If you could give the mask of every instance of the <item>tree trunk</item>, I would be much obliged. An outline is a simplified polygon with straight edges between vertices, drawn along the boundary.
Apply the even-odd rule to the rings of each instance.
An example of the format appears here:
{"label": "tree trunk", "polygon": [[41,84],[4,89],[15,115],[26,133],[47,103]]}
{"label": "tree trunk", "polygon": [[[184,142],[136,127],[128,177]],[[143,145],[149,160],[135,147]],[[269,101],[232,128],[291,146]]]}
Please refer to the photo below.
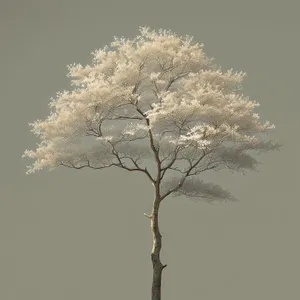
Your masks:
{"label": "tree trunk", "polygon": [[161,300],[161,288],[162,274],[162,270],[168,265],[163,265],[160,260],[160,253],[162,246],[162,237],[159,230],[158,219],[158,215],[159,207],[160,203],[159,198],[156,198],[154,202],[153,209],[151,213],[150,220],[151,218],[151,228],[153,236],[153,246],[151,254],[151,258],[153,267],[153,274],[152,287],[151,300]]}

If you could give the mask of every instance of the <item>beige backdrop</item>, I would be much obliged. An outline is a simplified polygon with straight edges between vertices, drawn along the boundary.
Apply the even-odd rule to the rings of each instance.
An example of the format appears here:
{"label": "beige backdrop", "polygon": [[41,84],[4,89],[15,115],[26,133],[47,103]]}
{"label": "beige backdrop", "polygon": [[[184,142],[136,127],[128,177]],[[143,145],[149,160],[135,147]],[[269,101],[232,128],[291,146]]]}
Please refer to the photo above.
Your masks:
{"label": "beige backdrop", "polygon": [[194,35],[196,41],[204,43],[206,52],[224,67],[247,72],[244,93],[261,103],[259,111],[262,117],[275,123],[277,127],[273,137],[285,145],[282,150],[260,158],[263,163],[259,173],[252,173],[247,176],[235,175],[226,172],[207,174],[203,179],[212,179],[229,189],[240,199],[240,203],[214,206],[202,202],[196,203],[184,198],[169,198],[162,206],[161,223],[164,245],[162,256],[163,262],[168,264],[163,280],[163,300],[207,300],[300,299],[299,284],[300,261],[299,222],[299,128],[299,55],[300,51],[299,32],[299,6],[295,1],[251,0],[186,1],[170,0],[153,1],[129,0],[118,1],[74,0],[0,0],[0,82],[1,90],[0,129],[1,133],[0,180],[0,300],[29,300],[150,299],[151,271],[150,253],[151,249],[151,237],[148,219],[142,215],[150,210],[152,198],[152,187],[145,177],[114,169],[98,171],[62,169],[25,176],[25,167],[30,161],[20,158],[24,150],[34,148],[37,141],[29,131],[27,123],[48,116],[48,99],[58,91],[68,88],[67,64],[78,62],[83,64],[91,62],[90,52],[109,43],[113,36],[135,37],[140,25],[173,30],[178,33]]}

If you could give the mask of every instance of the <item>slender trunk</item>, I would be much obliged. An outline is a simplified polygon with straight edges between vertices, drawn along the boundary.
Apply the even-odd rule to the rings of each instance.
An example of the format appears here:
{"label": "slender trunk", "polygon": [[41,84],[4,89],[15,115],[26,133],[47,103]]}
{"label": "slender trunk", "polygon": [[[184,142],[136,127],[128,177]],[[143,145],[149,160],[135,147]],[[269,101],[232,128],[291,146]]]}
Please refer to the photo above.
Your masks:
{"label": "slender trunk", "polygon": [[161,288],[162,274],[162,270],[168,265],[163,265],[161,261],[160,260],[160,253],[162,246],[162,237],[159,230],[158,217],[159,207],[160,203],[159,198],[156,197],[155,201],[154,202],[153,208],[150,219],[151,219],[151,227],[153,238],[153,246],[151,254],[151,258],[153,267],[153,274],[152,287],[151,300],[161,300]]}

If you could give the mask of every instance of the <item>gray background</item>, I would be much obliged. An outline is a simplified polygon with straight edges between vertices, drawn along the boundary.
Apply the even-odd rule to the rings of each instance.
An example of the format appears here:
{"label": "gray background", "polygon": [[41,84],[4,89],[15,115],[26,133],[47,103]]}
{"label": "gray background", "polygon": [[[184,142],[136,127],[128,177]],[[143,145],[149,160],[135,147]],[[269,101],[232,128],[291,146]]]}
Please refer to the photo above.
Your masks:
{"label": "gray background", "polygon": [[92,62],[90,52],[109,43],[114,36],[134,37],[138,32],[138,26],[147,25],[153,28],[171,29],[179,34],[192,34],[197,42],[204,43],[204,50],[226,69],[248,72],[243,92],[261,103],[259,110],[261,117],[275,123],[277,128],[272,136],[284,145],[281,151],[261,157],[263,164],[259,173],[251,173],[246,177],[225,172],[204,175],[204,179],[210,179],[221,184],[241,200],[237,204],[211,205],[203,202],[195,203],[185,198],[167,198],[161,209],[161,227],[164,245],[161,259],[168,264],[163,277],[163,300],[196,299],[244,299],[298,299],[300,270],[299,213],[299,118],[299,6],[296,1],[255,0],[249,1],[175,1],[169,0],[157,1],[27,0],[0,0],[1,127],[0,186],[0,299],[9,300],[149,299],[152,272],[150,259],[151,237],[149,220],[142,215],[150,212],[153,190],[146,177],[115,169],[96,171],[58,168],[54,171],[25,176],[25,165],[31,162],[20,158],[24,150],[34,148],[37,140],[29,131],[28,122],[47,116],[49,98],[69,86],[66,65],[75,62],[84,64]]}

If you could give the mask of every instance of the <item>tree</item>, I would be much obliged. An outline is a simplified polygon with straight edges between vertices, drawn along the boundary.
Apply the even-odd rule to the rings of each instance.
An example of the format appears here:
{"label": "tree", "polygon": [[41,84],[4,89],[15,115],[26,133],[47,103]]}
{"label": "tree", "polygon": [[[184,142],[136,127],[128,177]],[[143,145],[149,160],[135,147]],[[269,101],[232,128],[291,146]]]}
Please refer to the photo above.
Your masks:
{"label": "tree", "polygon": [[[259,104],[243,95],[241,84],[246,73],[230,71],[223,72],[203,51],[203,45],[192,42],[192,36],[181,37],[167,30],[152,31],[148,28],[141,27],[139,36],[133,39],[117,38],[108,47],[92,52],[93,63],[84,67],[79,64],[68,65],[72,89],[58,93],[56,97],[51,99],[50,106],[52,110],[49,118],[31,123],[33,133],[42,140],[35,151],[25,151],[24,156],[34,159],[34,163],[28,169],[27,174],[46,168],[52,169],[61,166],[77,169],[87,168],[100,169],[114,166],[132,172],[142,172],[154,186],[154,196],[153,207],[150,215],[144,214],[150,219],[153,238],[153,245],[151,256],[153,267],[152,300],[161,300],[162,271],[168,265],[161,263],[160,256],[162,241],[158,220],[160,203],[170,195],[202,198],[208,201],[215,199],[236,200],[230,193],[217,185],[205,183],[197,176],[206,171],[226,169],[241,172],[248,170],[255,170],[258,162],[250,153],[274,150],[280,148],[277,143],[263,138],[263,134],[275,127],[268,122],[262,124],[254,110]],[[155,172],[150,171],[148,163],[155,167]]]}

